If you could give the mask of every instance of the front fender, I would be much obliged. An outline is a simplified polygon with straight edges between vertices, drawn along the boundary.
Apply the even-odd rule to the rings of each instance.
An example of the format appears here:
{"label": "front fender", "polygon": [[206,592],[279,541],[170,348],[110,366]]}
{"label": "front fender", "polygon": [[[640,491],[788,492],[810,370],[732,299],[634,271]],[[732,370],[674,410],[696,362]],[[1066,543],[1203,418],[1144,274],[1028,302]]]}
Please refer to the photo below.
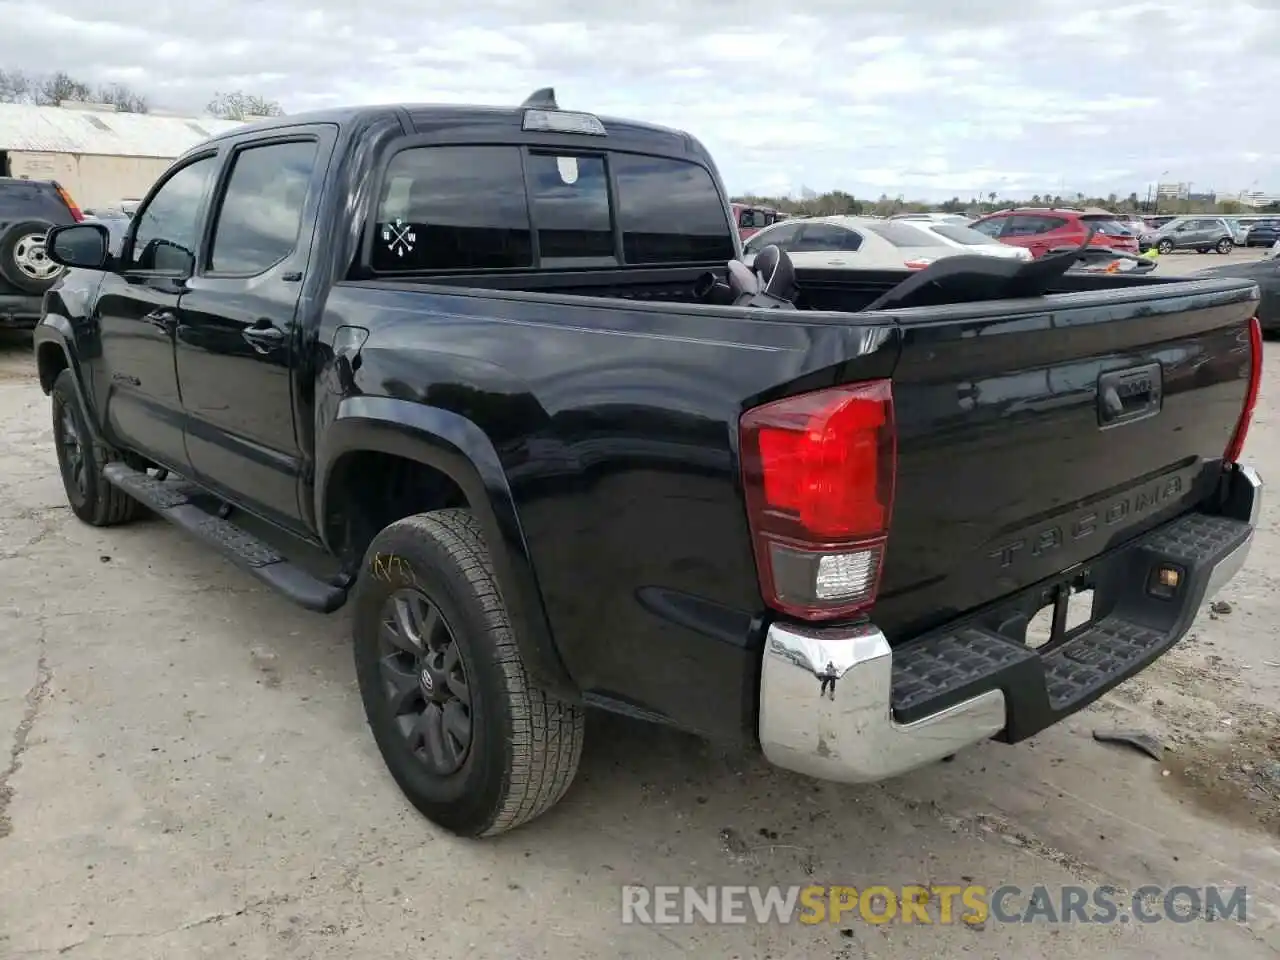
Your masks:
{"label": "front fender", "polygon": [[75,329],[67,318],[59,314],[45,312],[33,331],[33,350],[41,388],[47,397],[51,392],[55,381],[63,369],[71,370],[75,390],[91,434],[96,441],[103,440],[91,389],[87,389],[77,350]]}
{"label": "front fender", "polygon": [[445,409],[393,398],[356,396],[341,400],[335,417],[317,439],[315,507],[323,537],[328,538],[327,525],[331,472],[346,453],[378,452],[410,459],[443,472],[458,485],[482,527],[524,664],[539,687],[566,700],[580,701],[580,693],[572,681],[555,646],[532,560],[503,467],[487,435],[473,422]]}

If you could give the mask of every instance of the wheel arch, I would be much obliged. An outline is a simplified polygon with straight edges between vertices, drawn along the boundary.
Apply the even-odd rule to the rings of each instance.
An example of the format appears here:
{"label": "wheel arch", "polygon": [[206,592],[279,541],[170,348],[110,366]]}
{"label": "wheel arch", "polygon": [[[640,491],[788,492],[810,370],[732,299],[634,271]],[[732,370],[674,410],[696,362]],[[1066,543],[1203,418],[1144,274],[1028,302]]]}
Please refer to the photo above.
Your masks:
{"label": "wheel arch", "polygon": [[502,593],[526,667],[540,687],[561,698],[579,702],[581,696],[557,651],[529,550],[503,466],[488,436],[473,422],[451,411],[395,398],[351,397],[342,400],[334,418],[320,433],[316,459],[315,512],[322,542],[352,570],[364,562],[365,537],[352,538],[342,502],[360,476],[360,469],[374,458],[392,458],[415,465],[430,491],[430,507],[465,506],[477,517],[491,555],[495,578]]}

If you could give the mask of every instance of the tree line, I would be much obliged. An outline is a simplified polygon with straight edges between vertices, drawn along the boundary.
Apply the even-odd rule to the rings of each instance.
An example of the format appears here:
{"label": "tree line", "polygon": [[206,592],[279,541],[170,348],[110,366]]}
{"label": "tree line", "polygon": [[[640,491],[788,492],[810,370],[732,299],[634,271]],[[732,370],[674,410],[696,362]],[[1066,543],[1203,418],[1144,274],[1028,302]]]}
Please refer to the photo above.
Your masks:
{"label": "tree line", "polygon": [[[19,70],[0,69],[0,102],[44,106],[55,106],[64,102],[112,104],[118,112],[145,114],[151,111],[152,103],[148,96],[123,84],[91,85],[63,71],[45,75],[32,74]],[[209,115],[226,119],[242,120],[250,116],[280,116],[285,113],[277,101],[240,91],[214,93],[204,109]]]}
{"label": "tree line", "polygon": [[1016,205],[1098,207],[1120,214],[1237,214],[1280,212],[1280,203],[1255,210],[1235,200],[1181,199],[1140,197],[1136,192],[1124,197],[1114,194],[1090,197],[1080,192],[1065,196],[1055,193],[1035,194],[1029,200],[1002,198],[995,192],[972,196],[967,200],[957,196],[943,202],[911,201],[883,194],[877,199],[860,199],[845,191],[835,191],[799,198],[748,195],[733,198],[734,202],[777,209],[803,216],[860,215],[890,216],[897,213],[944,212],[971,215],[983,214]]}

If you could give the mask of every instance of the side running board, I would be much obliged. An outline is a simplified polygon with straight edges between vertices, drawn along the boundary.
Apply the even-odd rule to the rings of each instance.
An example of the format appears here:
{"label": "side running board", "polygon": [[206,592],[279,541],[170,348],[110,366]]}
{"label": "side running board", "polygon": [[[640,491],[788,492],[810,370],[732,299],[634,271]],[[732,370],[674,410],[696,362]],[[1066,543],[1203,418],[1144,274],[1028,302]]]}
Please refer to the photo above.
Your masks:
{"label": "side running board", "polygon": [[321,580],[286,559],[272,547],[230,521],[207,511],[191,501],[178,483],[159,480],[117,461],[107,465],[102,472],[106,480],[159,515],[214,547],[231,561],[303,608],[322,613],[330,613],[341,607],[347,599],[347,589]]}

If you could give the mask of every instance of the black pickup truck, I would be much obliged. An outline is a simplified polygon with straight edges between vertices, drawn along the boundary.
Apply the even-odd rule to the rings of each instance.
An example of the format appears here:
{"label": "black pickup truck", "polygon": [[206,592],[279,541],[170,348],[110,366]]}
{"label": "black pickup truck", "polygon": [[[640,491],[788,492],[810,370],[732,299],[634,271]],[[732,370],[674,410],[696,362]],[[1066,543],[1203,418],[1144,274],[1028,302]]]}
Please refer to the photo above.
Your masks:
{"label": "black pickup truck", "polygon": [[[426,817],[463,836],[496,835],[548,810],[570,786],[581,751],[586,706],[598,707],[759,748],[777,766],[845,783],[888,778],[991,738],[1016,743],[1079,709],[1147,665],[1184,635],[1200,607],[1245,562],[1261,504],[1261,480],[1240,458],[1263,362],[1253,281],[1072,275],[1070,255],[1026,263],[963,255],[911,272],[797,271],[775,246],[744,267],[725,189],[705,148],[684,132],[561,110],[548,90],[515,107],[386,106],[293,116],[245,126],[189,151],[155,184],[114,252],[100,223],[54,228],[48,247],[68,271],[46,298],[34,341],[66,492],[76,516],[100,527],[127,521],[145,507],[183,527],[307,609],[332,613],[351,598],[356,672],[373,735],[396,782]],[[1048,642],[1028,638],[1028,622],[1048,606],[1055,612]],[[1093,606],[1072,625],[1071,606],[1090,590]]]}

